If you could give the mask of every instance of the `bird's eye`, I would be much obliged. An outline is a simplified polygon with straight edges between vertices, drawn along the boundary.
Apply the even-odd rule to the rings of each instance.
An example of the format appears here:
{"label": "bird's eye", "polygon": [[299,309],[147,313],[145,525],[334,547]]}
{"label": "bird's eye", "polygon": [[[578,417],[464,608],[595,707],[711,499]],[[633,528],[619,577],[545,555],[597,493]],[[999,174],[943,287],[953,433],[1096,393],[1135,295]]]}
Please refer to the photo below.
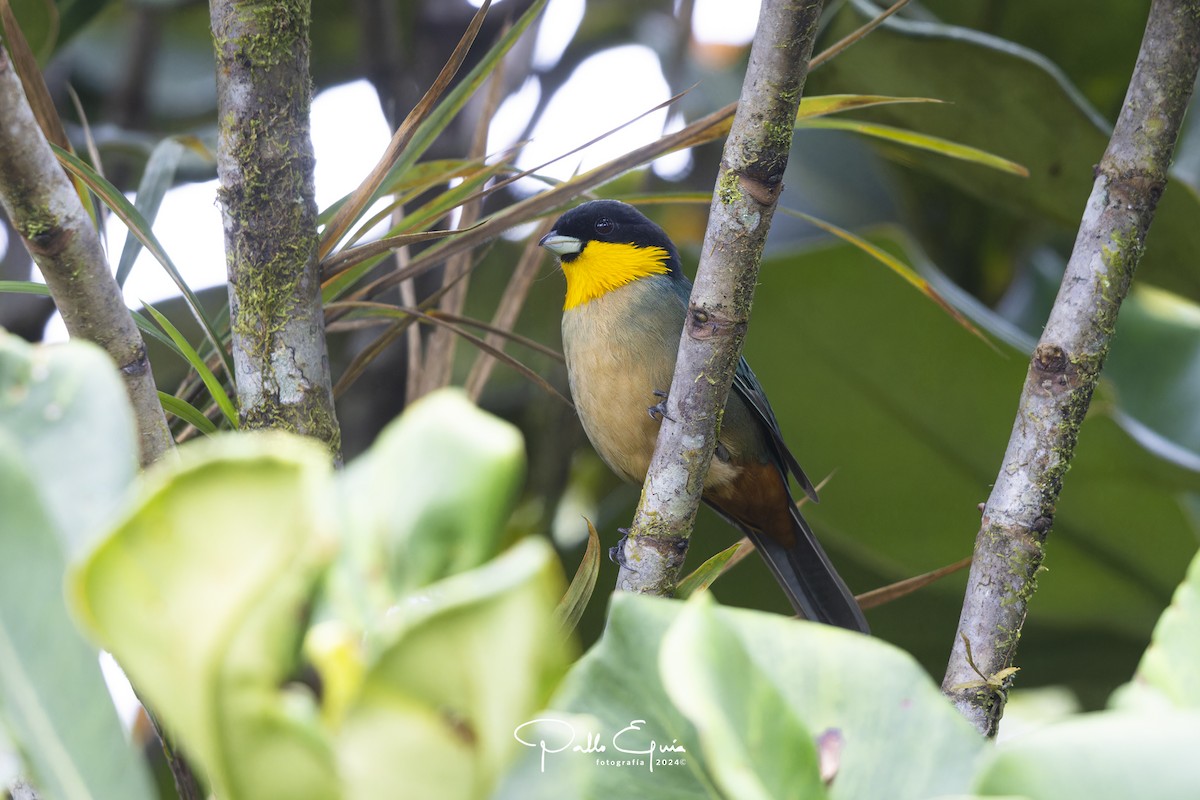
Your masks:
{"label": "bird's eye", "polygon": [[615,231],[616,225],[610,218],[604,217],[600,217],[594,224],[594,229],[597,234],[602,235],[608,235]]}

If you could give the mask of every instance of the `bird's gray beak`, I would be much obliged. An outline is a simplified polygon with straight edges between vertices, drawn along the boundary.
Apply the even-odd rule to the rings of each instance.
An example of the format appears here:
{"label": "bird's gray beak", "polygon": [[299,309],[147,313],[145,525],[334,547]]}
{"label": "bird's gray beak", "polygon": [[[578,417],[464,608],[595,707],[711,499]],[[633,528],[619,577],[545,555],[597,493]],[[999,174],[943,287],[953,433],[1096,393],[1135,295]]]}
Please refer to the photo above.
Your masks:
{"label": "bird's gray beak", "polygon": [[582,249],[582,243],[578,238],[558,234],[553,230],[539,241],[539,245],[561,257],[579,254]]}

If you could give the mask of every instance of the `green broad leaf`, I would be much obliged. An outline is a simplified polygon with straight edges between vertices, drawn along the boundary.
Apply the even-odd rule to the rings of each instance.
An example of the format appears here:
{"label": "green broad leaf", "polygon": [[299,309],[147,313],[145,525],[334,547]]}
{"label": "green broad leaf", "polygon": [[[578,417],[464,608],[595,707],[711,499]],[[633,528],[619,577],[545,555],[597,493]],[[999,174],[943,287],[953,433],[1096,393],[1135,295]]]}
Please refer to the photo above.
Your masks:
{"label": "green broad leaf", "polygon": [[1136,282],[1122,305],[1114,339],[1105,368],[1104,377],[1110,381],[1121,409],[1169,442],[1188,449],[1196,463],[1200,463],[1200,415],[1194,412],[1200,405],[1200,306],[1175,294]]}
{"label": "green broad leaf", "polygon": [[348,530],[344,553],[330,580],[334,599],[345,617],[371,628],[403,596],[443,578],[479,566],[498,554],[504,546],[505,527],[524,476],[524,447],[521,435],[514,426],[480,410],[459,390],[444,390],[422,397],[384,430],[370,449],[337,477]]}
{"label": "green broad leaf", "polygon": [[53,518],[40,499],[37,486],[12,438],[0,431],[0,551],[0,719],[26,755],[33,778],[50,796],[75,800],[113,797],[152,798],[148,772],[126,739],[99,668],[98,651],[80,637],[68,615],[62,594],[62,580],[66,564]]}
{"label": "green broad leaf", "polygon": [[56,3],[45,0],[10,0],[23,33],[36,53],[39,61],[44,64],[83,27],[108,5],[104,0],[62,0]]}
{"label": "green broad leaf", "polygon": [[[764,259],[745,355],[765,388],[788,444],[810,474],[838,474],[805,514],[850,589],[859,593],[915,576],[957,560],[972,547],[980,522],[978,504],[987,500],[1010,435],[1029,355],[1007,344],[987,345],[857,249],[839,243]],[[1196,551],[1197,531],[1192,500],[1200,490],[1200,472],[1145,446],[1111,394],[1103,385],[1082,428],[1046,547],[1046,560],[1023,634],[1018,685],[1035,675],[1037,684],[1068,684],[1087,705],[1099,704],[1133,673],[1152,631]],[[916,655],[932,674],[940,674],[961,610],[965,571],[867,613],[874,633]],[[717,585],[722,602],[785,610],[786,604],[756,556],[724,574]],[[693,553],[716,552],[730,545],[730,527],[702,513],[693,540]],[[986,309],[970,307],[947,281],[926,273],[935,287],[985,331],[1002,330]],[[900,234],[885,228],[866,238],[912,265],[924,257]],[[1130,546],[1130,530],[1152,536],[1144,546]]]}
{"label": "green broad leaf", "polygon": [[1125,800],[1136,796],[1163,800],[1191,800],[1200,795],[1200,773],[1195,756],[1200,750],[1200,710],[1137,714],[1116,712],[1087,713],[1043,728],[997,747],[994,756],[981,772],[974,790],[981,795],[1014,795],[1033,800]]}
{"label": "green broad leaf", "polygon": [[1171,604],[1163,614],[1156,627],[1150,644],[1143,656],[1131,684],[1121,688],[1114,697],[1115,706],[1122,709],[1135,709],[1147,706],[1153,708],[1166,706],[1183,709],[1200,709],[1200,554],[1193,559],[1186,579],[1177,590]]}
{"label": "green broad leaf", "polygon": [[846,230],[830,223],[802,212],[784,208],[783,213],[799,218],[823,230],[852,245],[895,273],[941,308],[963,327],[982,339],[983,335],[923,277],[912,268],[885,250]]}
{"label": "green broad leaf", "polygon": [[145,303],[144,307],[168,336],[187,362],[198,374],[233,430],[239,427],[238,413],[225,389],[205,361],[175,326],[162,314],[150,304]]}
{"label": "green broad leaf", "polygon": [[215,795],[232,800],[264,797],[329,798],[338,796],[333,747],[319,724],[317,701],[294,680],[309,601],[334,547],[328,454],[315,442],[278,432],[217,436],[180,448],[178,460],[156,466],[143,480],[127,514],[73,572],[67,589],[77,616],[122,665],[132,681],[212,783]]}
{"label": "green broad leaf", "polygon": [[[744,800],[777,800],[826,797],[820,774],[814,737],[774,683],[757,669],[743,642],[724,622],[716,619],[711,595],[703,595],[686,605],[664,636],[659,655],[659,675],[668,696],[696,727],[703,755],[722,794]],[[671,751],[650,756],[670,760],[682,756]],[[661,743],[673,748],[678,743]]]}
{"label": "green broad leaf", "polygon": [[339,760],[347,797],[435,797],[445,800],[487,797],[520,747],[513,731],[537,714],[568,665],[572,650],[561,635],[553,606],[565,586],[555,553],[544,540],[530,537],[482,567],[439,581],[397,609],[379,638],[380,650],[366,671],[358,698],[348,712],[338,737]]}
{"label": "green broad leaf", "polygon": [[[793,743],[802,728],[817,738],[825,734],[842,742],[828,756],[832,798],[925,798],[967,790],[986,744],[959,715],[910,656],[877,639],[766,613],[688,604],[620,592],[613,596],[608,624],[598,644],[573,666],[543,717],[551,720],[525,734],[529,747],[499,797],[582,797],[709,798],[740,797],[746,783],[726,781],[751,778],[773,796],[786,798],[790,779],[812,789],[812,743],[799,752],[799,763],[777,762],[769,756],[780,743],[752,738],[752,730],[771,731]],[[644,752],[652,742],[687,749],[667,752],[651,773]],[[612,766],[614,760],[632,760],[632,764]]]}
{"label": "green broad leaf", "polygon": [[108,357],[94,345],[77,343],[38,348],[0,331],[0,716],[0,722],[28,759],[27,764],[40,789],[57,798],[152,798],[150,779],[138,755],[127,742],[100,671],[97,650],[81,638],[67,613],[62,587],[68,553],[84,545],[110,513],[136,468],[136,441],[123,387]]}
{"label": "green broad leaf", "polygon": [[50,514],[65,553],[72,555],[87,547],[115,513],[138,467],[136,429],[123,384],[108,356],[94,345],[75,342],[47,347],[30,346],[19,338],[0,331],[0,429],[23,456],[42,506]]}
{"label": "green broad leaf", "polygon": [[[684,604],[618,592],[612,595],[607,626],[599,642],[573,665],[544,712],[519,732],[524,748],[521,760],[497,793],[498,800],[537,800],[566,797],[588,800],[621,797],[658,798],[721,798],[703,759],[697,730],[668,697],[659,677],[658,659],[663,637]],[[689,749],[683,763],[652,769],[644,753],[650,741],[666,743],[677,742]]]}
{"label": "green broad leaf", "polygon": [[[974,146],[1028,167],[1030,175],[1025,180],[988,168],[915,150],[886,145],[898,158],[991,205],[998,206],[1024,220],[1052,223],[1073,237],[1094,181],[1093,169],[1105,150],[1112,127],[1087,101],[1065,74],[1043,55],[1010,41],[952,25],[892,17],[870,34],[868,46],[854,46],[813,73],[805,86],[808,93],[836,93],[870,87],[875,94],[935,97],[947,102],[945,106],[889,105],[863,111],[863,118]],[[1195,300],[1200,299],[1200,270],[1195,269],[1195,253],[1200,252],[1200,196],[1183,181],[1171,180],[1160,202],[1137,277]],[[824,35],[831,41],[844,36],[876,12],[874,7],[857,0],[835,16]],[[1046,32],[1066,29],[1061,25],[1048,25],[1044,14],[1024,14],[1026,28],[1039,27]],[[1098,48],[1090,38],[1073,46],[1097,50],[1089,58],[1113,63],[1112,48]],[[1104,88],[1123,96],[1131,60],[1123,68],[1120,86]],[[982,16],[1010,21],[1023,15],[1014,8],[1014,15],[983,12]],[[1138,34],[1145,19],[1144,9],[1137,24]],[[1059,9],[1063,20],[1074,18]]]}
{"label": "green broad leaf", "polygon": [[778,615],[716,607],[713,620],[735,636],[761,679],[773,683],[782,699],[817,738],[832,732],[843,742],[830,767],[834,775],[829,794],[831,798],[886,797],[924,798],[964,790],[986,745],[948,702],[928,676],[907,653],[877,639],[823,625],[809,624]]}

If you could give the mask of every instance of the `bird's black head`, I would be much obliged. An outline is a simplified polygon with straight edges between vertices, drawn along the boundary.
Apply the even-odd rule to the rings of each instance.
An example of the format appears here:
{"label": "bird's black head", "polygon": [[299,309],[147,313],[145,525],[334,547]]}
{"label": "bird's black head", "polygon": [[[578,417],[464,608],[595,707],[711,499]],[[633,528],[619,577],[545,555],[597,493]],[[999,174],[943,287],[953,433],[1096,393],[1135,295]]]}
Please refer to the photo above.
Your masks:
{"label": "bird's black head", "polygon": [[541,240],[541,244],[557,254],[565,262],[571,262],[592,241],[632,245],[638,247],[660,247],[670,255],[666,265],[672,275],[680,274],[681,263],[677,248],[660,227],[631,205],[615,200],[597,200],[583,203],[560,216],[549,234]]}

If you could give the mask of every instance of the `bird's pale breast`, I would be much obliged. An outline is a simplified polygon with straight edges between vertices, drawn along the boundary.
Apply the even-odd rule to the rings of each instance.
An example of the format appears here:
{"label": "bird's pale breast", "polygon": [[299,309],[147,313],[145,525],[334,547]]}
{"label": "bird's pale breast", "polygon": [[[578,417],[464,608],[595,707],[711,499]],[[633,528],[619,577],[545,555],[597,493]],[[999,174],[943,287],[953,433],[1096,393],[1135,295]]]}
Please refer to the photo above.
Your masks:
{"label": "bird's pale breast", "polygon": [[[640,483],[645,479],[660,425],[647,411],[661,400],[653,392],[666,392],[670,387],[685,310],[682,302],[652,285],[656,279],[643,279],[612,291],[592,301],[564,312],[562,324],[563,343],[572,395],[585,431],[599,455],[615,472],[627,480]],[[732,480],[740,470],[714,457],[705,488]],[[673,313],[664,314],[664,295]]]}

